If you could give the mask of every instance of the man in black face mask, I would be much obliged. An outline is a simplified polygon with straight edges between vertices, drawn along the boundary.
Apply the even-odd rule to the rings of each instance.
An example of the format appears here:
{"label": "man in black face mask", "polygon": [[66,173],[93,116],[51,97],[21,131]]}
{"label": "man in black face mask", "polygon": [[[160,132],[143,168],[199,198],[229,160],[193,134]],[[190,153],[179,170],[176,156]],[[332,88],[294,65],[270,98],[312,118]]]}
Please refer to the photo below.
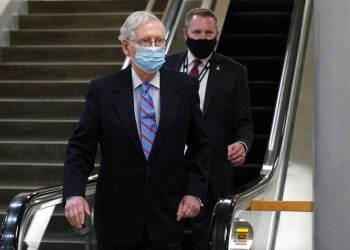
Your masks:
{"label": "man in black face mask", "polygon": [[208,249],[209,230],[211,215],[217,199],[232,193],[233,182],[232,165],[240,165],[244,163],[247,153],[251,147],[253,136],[253,128],[251,119],[250,100],[247,79],[247,71],[245,67],[229,58],[214,52],[218,37],[217,18],[212,11],[202,8],[197,8],[187,12],[183,34],[188,50],[167,57],[165,66],[195,76],[200,82],[199,90],[200,100],[200,106],[203,113],[206,128],[211,144],[208,197],[199,215],[192,220],[193,237],[193,248],[197,250]]}

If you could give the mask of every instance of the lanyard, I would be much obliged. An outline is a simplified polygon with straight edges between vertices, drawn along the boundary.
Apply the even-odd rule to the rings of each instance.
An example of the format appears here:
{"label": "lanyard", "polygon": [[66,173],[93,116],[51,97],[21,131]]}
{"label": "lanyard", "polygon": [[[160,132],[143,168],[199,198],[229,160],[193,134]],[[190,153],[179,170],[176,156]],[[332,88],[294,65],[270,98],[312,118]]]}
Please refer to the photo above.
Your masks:
{"label": "lanyard", "polygon": [[[199,74],[198,80],[199,80],[200,83],[201,81],[204,77],[207,72],[208,72],[212,59],[210,56],[210,58],[204,66],[204,67]],[[188,73],[188,58],[187,55],[183,64],[183,73]]]}

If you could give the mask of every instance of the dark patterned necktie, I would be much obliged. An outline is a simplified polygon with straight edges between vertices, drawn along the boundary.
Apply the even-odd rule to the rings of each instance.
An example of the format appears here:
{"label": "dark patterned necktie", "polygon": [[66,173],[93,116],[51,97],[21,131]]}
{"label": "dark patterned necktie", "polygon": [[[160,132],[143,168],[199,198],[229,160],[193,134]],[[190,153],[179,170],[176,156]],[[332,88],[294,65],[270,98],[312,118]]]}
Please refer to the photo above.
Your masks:
{"label": "dark patterned necktie", "polygon": [[148,91],[151,86],[151,84],[145,81],[142,85],[142,91],[140,103],[140,134],[142,147],[146,158],[148,160],[153,144],[155,137],[157,129],[155,110],[154,108],[153,101]]}
{"label": "dark patterned necktie", "polygon": [[193,61],[194,65],[189,73],[189,75],[190,75],[196,78],[197,80],[199,76],[199,68],[198,68],[201,63],[203,63],[198,59],[196,59]]}

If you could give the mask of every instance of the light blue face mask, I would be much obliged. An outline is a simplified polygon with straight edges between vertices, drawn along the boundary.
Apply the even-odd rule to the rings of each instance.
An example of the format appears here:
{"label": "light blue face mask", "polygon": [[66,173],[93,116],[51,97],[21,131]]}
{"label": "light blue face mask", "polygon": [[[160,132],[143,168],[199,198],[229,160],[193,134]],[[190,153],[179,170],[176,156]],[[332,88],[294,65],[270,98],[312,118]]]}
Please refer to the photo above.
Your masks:
{"label": "light blue face mask", "polygon": [[134,59],[133,60],[137,67],[144,71],[148,73],[154,73],[158,71],[161,68],[165,61],[165,48],[161,47],[150,47],[144,48],[140,47],[136,47],[136,54]]}

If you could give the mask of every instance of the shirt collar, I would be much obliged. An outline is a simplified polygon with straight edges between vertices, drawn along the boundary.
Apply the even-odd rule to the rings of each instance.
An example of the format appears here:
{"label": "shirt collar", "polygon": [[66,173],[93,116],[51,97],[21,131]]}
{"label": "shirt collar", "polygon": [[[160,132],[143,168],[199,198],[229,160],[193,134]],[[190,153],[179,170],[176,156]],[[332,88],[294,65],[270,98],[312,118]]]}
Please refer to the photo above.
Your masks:
{"label": "shirt collar", "polygon": [[194,60],[198,59],[199,60],[201,61],[203,65],[206,65],[213,53],[213,52],[206,58],[203,59],[199,59],[194,56],[190,50],[189,49],[187,55],[188,61],[188,65],[192,64]]}
{"label": "shirt collar", "polygon": [[[140,86],[143,82],[137,75],[133,68],[132,69],[132,79],[133,89],[135,89]],[[151,81],[148,82],[151,84],[151,85],[159,89],[160,87],[160,75],[159,70]]]}

